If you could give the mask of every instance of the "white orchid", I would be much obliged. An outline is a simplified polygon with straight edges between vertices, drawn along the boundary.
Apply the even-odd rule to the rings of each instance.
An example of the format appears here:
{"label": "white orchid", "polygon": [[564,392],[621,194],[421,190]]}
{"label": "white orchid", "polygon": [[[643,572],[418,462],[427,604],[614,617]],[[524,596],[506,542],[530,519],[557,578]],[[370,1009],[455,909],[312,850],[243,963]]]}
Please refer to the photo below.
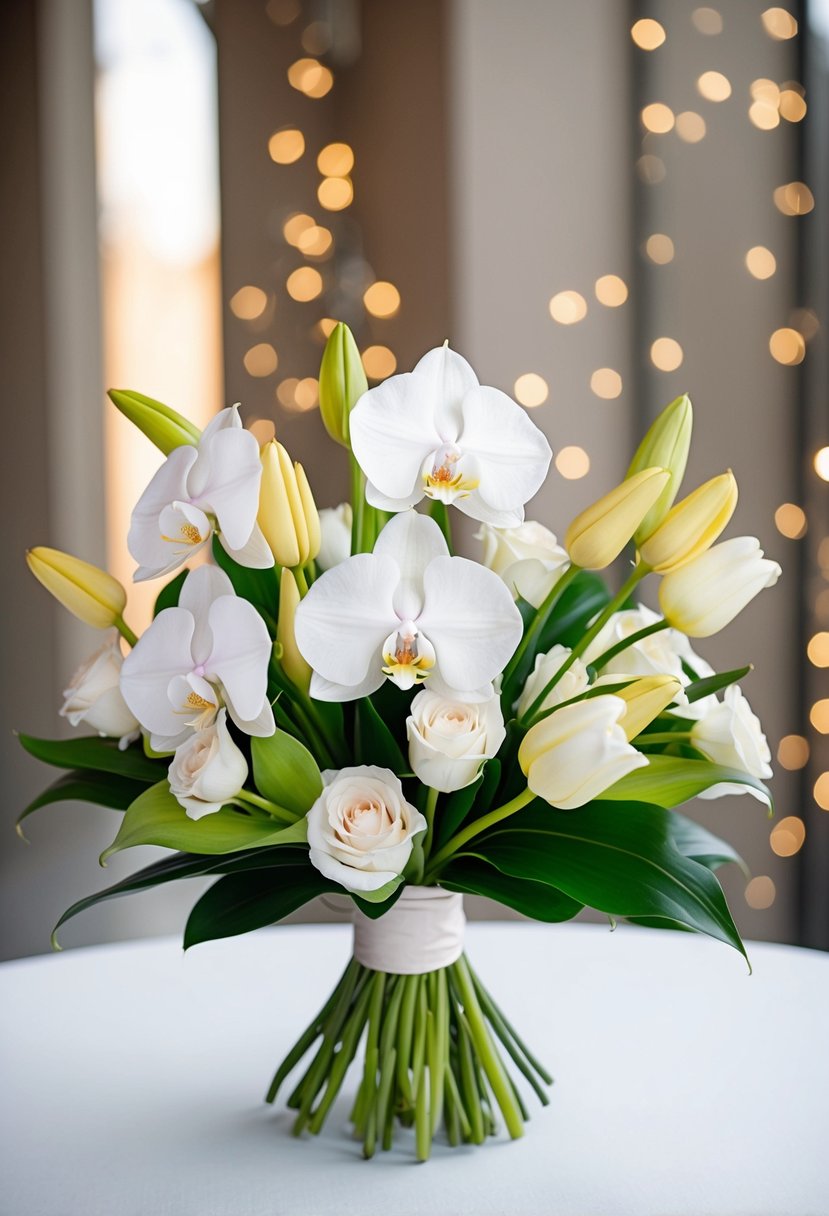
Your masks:
{"label": "white orchid", "polygon": [[216,567],[205,566],[192,571],[183,584],[178,605],[161,611],[124,661],[121,676],[121,690],[128,707],[151,736],[151,746],[158,752],[174,751],[195,732],[212,726],[223,705],[238,728],[249,735],[270,736],[276,727],[267,695],[267,670],[273,645],[264,622],[251,604],[235,595],[228,576]]}
{"label": "white orchid", "polygon": [[135,582],[157,577],[174,570],[208,542],[215,531],[225,549],[240,564],[257,569],[273,566],[273,556],[256,522],[262,468],[256,438],[243,427],[235,404],[216,415],[202,434],[197,446],[188,444],[175,448],[153,477],[133,510],[128,538],[128,549],[139,565],[134,577]]}
{"label": "white orchid", "polygon": [[498,389],[480,385],[473,369],[461,356],[446,346],[429,351],[410,372],[392,376],[360,398],[350,417],[350,434],[354,453],[368,480],[366,497],[373,506],[396,512],[416,505],[425,496],[455,505],[466,515],[497,527],[512,528],[524,521],[524,504],[537,492],[546,476],[552,453],[544,435],[514,401]]}
{"label": "white orchid", "polygon": [[522,635],[521,617],[506,586],[495,574],[471,560],[450,556],[443,535],[434,520],[410,510],[391,519],[379,536],[372,553],[354,555],[320,576],[297,609],[295,628],[298,647],[313,670],[310,695],[321,700],[347,700],[365,696],[378,689],[386,677],[405,690],[428,680],[431,689],[467,700],[491,696],[491,682],[510,658]]}

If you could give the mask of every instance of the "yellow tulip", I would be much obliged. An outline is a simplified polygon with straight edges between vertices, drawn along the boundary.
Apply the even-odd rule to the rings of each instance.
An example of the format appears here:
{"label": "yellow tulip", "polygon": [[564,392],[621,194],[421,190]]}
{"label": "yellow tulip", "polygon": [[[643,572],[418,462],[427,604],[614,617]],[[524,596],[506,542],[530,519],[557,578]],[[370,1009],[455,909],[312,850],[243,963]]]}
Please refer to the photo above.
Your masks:
{"label": "yellow tulip", "polygon": [[703,484],[672,508],[659,526],[640,546],[640,557],[657,573],[666,573],[681,566],[709,549],[729,522],[736,506],[738,495],[737,483],[730,470]]}
{"label": "yellow tulip", "polygon": [[38,580],[67,610],[86,623],[97,628],[122,627],[127,593],[123,586],[109,574],[95,566],[69,554],[47,547],[37,547],[27,552],[26,559],[30,570]]}
{"label": "yellow tulip", "polygon": [[660,467],[669,470],[670,480],[654,504],[648,511],[637,528],[634,538],[638,544],[652,533],[665,517],[675,498],[683,478],[690,444],[693,422],[692,404],[688,395],[681,395],[663,410],[648,430],[635,454],[628,470],[627,477],[631,477],[647,468]]}
{"label": "yellow tulip", "polygon": [[571,524],[565,536],[565,546],[572,562],[576,565],[587,569],[602,569],[608,566],[620,553],[669,482],[671,474],[667,469],[648,468],[629,477],[581,513]]}
{"label": "yellow tulip", "polygon": [[279,613],[277,631],[277,642],[281,648],[281,664],[285,673],[295,686],[306,692],[310,689],[311,669],[297,648],[294,626],[295,616],[301,597],[295,576],[290,569],[283,569],[280,576]]}
{"label": "yellow tulip", "polygon": [[775,585],[782,571],[779,564],[764,557],[758,539],[751,537],[736,537],[715,545],[690,562],[664,576],[659,587],[659,603],[664,616],[670,625],[691,637],[708,637],[720,631],[763,589]]}
{"label": "yellow tulip", "polygon": [[176,411],[158,401],[131,390],[113,390],[108,390],[108,395],[116,408],[145,434],[166,456],[176,448],[185,444],[197,445],[201,434],[200,430]]}
{"label": "yellow tulip", "polygon": [[277,564],[291,568],[303,566],[319,552],[321,537],[318,513],[302,465],[293,463],[286,449],[274,439],[262,447],[261,458],[263,467],[258,522]]}
{"label": "yellow tulip", "polygon": [[[678,678],[666,674],[644,677],[622,688],[615,689],[613,695],[625,701],[625,712],[619,720],[619,724],[625,732],[628,741],[632,741],[674,700],[682,685]],[[618,675],[609,675],[601,678],[598,682],[617,683],[625,677]]]}
{"label": "yellow tulip", "polygon": [[321,362],[319,381],[320,412],[325,426],[330,436],[337,442],[346,447],[350,447],[349,430],[349,415],[357,401],[369,388],[359,351],[348,326],[340,321],[329,336]]}
{"label": "yellow tulip", "polygon": [[322,541],[319,515],[311,489],[302,465],[298,461],[295,465],[295,470],[298,488],[308,535],[308,560],[315,559],[319,553]]}

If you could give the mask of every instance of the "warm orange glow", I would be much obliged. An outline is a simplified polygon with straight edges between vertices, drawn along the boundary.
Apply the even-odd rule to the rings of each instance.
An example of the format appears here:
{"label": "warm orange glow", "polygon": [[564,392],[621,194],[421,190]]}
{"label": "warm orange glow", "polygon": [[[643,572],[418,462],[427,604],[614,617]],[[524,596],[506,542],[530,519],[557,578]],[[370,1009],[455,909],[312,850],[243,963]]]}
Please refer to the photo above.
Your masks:
{"label": "warm orange glow", "polygon": [[750,94],[753,101],[763,101],[775,107],[778,105],[780,94],[779,86],[772,80],[765,78],[758,78],[753,81],[750,86]]}
{"label": "warm orange glow", "polygon": [[756,876],[750,880],[745,889],[745,899],[748,906],[756,910],[764,910],[770,907],[775,902],[776,890],[773,880],[767,876]]}
{"label": "warm orange glow", "polygon": [[823,734],[829,734],[829,699],[825,698],[814,703],[810,710],[810,721],[815,730]]}
{"label": "warm orange glow", "polygon": [[332,88],[334,80],[332,72],[315,58],[303,58],[294,62],[289,68],[287,73],[289,82],[294,88],[311,98],[318,99],[324,97]]}
{"label": "warm orange glow", "polygon": [[587,315],[587,304],[583,296],[576,291],[566,290],[558,293],[552,297],[549,303],[549,311],[552,318],[560,324],[569,325],[579,322]]}
{"label": "warm orange glow", "polygon": [[825,810],[829,810],[829,771],[825,771],[820,775],[815,783],[813,792],[815,801],[820,808]]}
{"label": "warm orange glow", "polygon": [[730,82],[726,76],[716,71],[706,71],[697,79],[697,88],[701,96],[712,102],[721,102],[726,100],[731,96],[732,88]]}
{"label": "warm orange glow", "polygon": [[666,166],[660,157],[650,154],[645,154],[636,161],[636,169],[641,179],[648,185],[655,185],[660,183],[666,178]]}
{"label": "warm orange glow", "polygon": [[322,257],[330,251],[333,243],[333,236],[329,229],[321,226],[314,225],[302,231],[295,242],[298,249],[307,256]]}
{"label": "warm orange glow", "polygon": [[706,124],[704,118],[694,111],[683,111],[676,117],[676,131],[679,138],[688,143],[699,143],[706,135]]}
{"label": "warm orange glow", "polygon": [[805,737],[795,734],[785,736],[780,740],[777,750],[777,759],[781,766],[788,771],[796,771],[805,767],[809,760],[810,752],[809,743]]}
{"label": "warm orange glow", "polygon": [[327,177],[320,182],[317,191],[318,200],[322,206],[328,210],[335,211],[344,210],[353,200],[353,184],[349,178]]}
{"label": "warm orange glow", "polygon": [[514,390],[516,400],[526,407],[533,408],[540,406],[547,400],[549,393],[547,381],[540,375],[531,372],[520,375],[515,381]]}
{"label": "warm orange glow", "polygon": [[769,348],[773,358],[779,363],[788,366],[794,366],[802,362],[805,356],[805,342],[801,334],[795,330],[785,326],[774,331],[769,340]]}
{"label": "warm orange glow", "polygon": [[317,379],[313,377],[307,377],[298,381],[294,391],[294,401],[296,409],[303,412],[313,409],[318,404],[319,396]]}
{"label": "warm orange glow", "polygon": [[819,320],[814,310],[806,308],[793,310],[789,318],[791,327],[797,329],[802,335],[807,344],[816,334],[820,327]]}
{"label": "warm orange glow", "polygon": [[806,214],[812,211],[814,207],[814,197],[808,186],[804,183],[796,181],[779,186],[774,190],[773,197],[775,205],[784,215],[791,216]]}
{"label": "warm orange glow", "polygon": [[807,645],[807,656],[809,660],[815,667],[822,668],[829,667],[829,632],[825,631],[820,631],[812,636]]}
{"label": "warm orange glow", "polygon": [[776,258],[770,250],[763,246],[754,246],[746,252],[745,263],[750,274],[756,279],[764,280],[774,275],[776,268]]}
{"label": "warm orange glow", "polygon": [[364,293],[363,300],[366,310],[372,315],[379,318],[385,318],[393,316],[399,311],[401,301],[399,290],[389,281],[376,281]]}
{"label": "warm orange glow", "polygon": [[681,345],[674,339],[667,337],[661,337],[653,342],[650,351],[651,360],[656,368],[660,370],[670,372],[679,368],[682,364],[684,355]]}
{"label": "warm orange glow", "polygon": [[256,419],[248,424],[248,428],[254,436],[261,447],[275,438],[275,425],[271,419]]}
{"label": "warm orange glow", "polygon": [[267,377],[275,372],[278,364],[277,352],[270,343],[259,343],[250,348],[245,354],[243,360],[244,366],[249,375],[258,378]]}
{"label": "warm orange glow", "polygon": [[287,219],[283,225],[283,234],[286,242],[294,246],[298,246],[303,233],[315,227],[315,223],[312,217],[304,213],[295,213]]}
{"label": "warm orange glow", "polygon": [[675,121],[674,113],[668,106],[662,103],[653,103],[644,107],[641,113],[641,119],[644,126],[648,131],[657,134],[666,134],[673,129]]}
{"label": "warm orange glow", "polygon": [[804,842],[806,833],[804,821],[797,816],[786,816],[775,825],[770,834],[770,845],[773,852],[777,855],[783,857],[794,856],[800,849]]}
{"label": "warm orange glow", "polygon": [[304,50],[313,55],[323,54],[331,48],[332,34],[330,26],[324,21],[317,20],[310,23],[303,31],[301,37],[301,42]]}
{"label": "warm orange glow", "polygon": [[323,337],[327,339],[336,326],[337,322],[335,319],[329,318],[322,318],[318,323],[318,327]]}
{"label": "warm orange glow", "polygon": [[631,29],[631,36],[635,44],[641,49],[648,51],[654,51],[666,41],[666,34],[663,26],[656,20],[649,18],[643,18],[635,22]]}
{"label": "warm orange glow", "polygon": [[766,101],[758,100],[751,103],[748,111],[749,119],[756,128],[763,130],[772,130],[780,125],[780,116],[776,106]]}
{"label": "warm orange glow", "polygon": [[802,508],[792,503],[782,503],[776,510],[774,517],[776,527],[781,534],[790,539],[798,539],[805,535],[807,528],[807,522],[805,513]]}
{"label": "warm orange glow", "polygon": [[789,88],[781,91],[779,101],[779,110],[781,117],[792,123],[800,122],[807,114],[807,105],[803,96],[794,89]]}
{"label": "warm orange glow", "polygon": [[829,446],[825,446],[818,450],[815,455],[813,463],[817,475],[823,480],[829,482]]}
{"label": "warm orange glow", "polygon": [[600,398],[608,400],[618,398],[622,391],[622,378],[618,372],[609,368],[599,368],[591,374],[590,387],[594,394]]}
{"label": "warm orange glow", "polygon": [[268,294],[263,290],[255,286],[247,285],[239,289],[229,300],[230,309],[237,318],[244,320],[252,320],[262,316],[268,304]]}
{"label": "warm orange glow", "polygon": [[723,29],[723,19],[718,11],[709,7],[701,7],[694,10],[691,18],[696,30],[705,35],[712,36],[720,34]]}
{"label": "warm orange glow", "polygon": [[276,396],[281,405],[287,408],[295,408],[295,393],[299,381],[295,376],[281,381],[276,390]]}
{"label": "warm orange glow", "polygon": [[595,285],[595,293],[599,302],[608,307],[618,307],[625,303],[628,297],[628,290],[627,286],[622,278],[613,274],[608,274],[597,279]]}
{"label": "warm orange glow", "polygon": [[349,144],[341,142],[337,142],[326,145],[317,156],[317,166],[322,176],[345,177],[350,174],[354,166],[354,153]]}
{"label": "warm orange glow", "polygon": [[582,478],[590,471],[590,461],[587,452],[579,446],[567,446],[559,450],[555,458],[555,465],[559,473],[568,480],[574,480]]}
{"label": "warm orange glow", "polygon": [[280,26],[286,26],[292,23],[300,14],[302,6],[300,0],[268,0],[266,7],[266,13],[273,23]]}
{"label": "warm orange glow", "polygon": [[286,282],[286,288],[290,297],[299,302],[307,302],[316,298],[320,295],[323,289],[323,281],[320,272],[312,267],[300,267],[290,274]]}
{"label": "warm orange glow", "polygon": [[645,251],[650,260],[659,265],[667,264],[673,260],[675,252],[674,243],[670,237],[664,234],[652,234],[645,243]]}
{"label": "warm orange glow", "polygon": [[294,128],[286,128],[272,134],[269,140],[268,148],[271,159],[276,163],[286,165],[293,163],[301,158],[305,150],[305,140],[302,132]]}
{"label": "warm orange glow", "polygon": [[786,10],[780,7],[771,7],[761,14],[761,20],[768,35],[775,40],[789,40],[798,33],[798,24],[795,18]]}
{"label": "warm orange glow", "polygon": [[362,352],[362,360],[367,377],[377,380],[383,379],[391,375],[395,372],[397,364],[396,358],[393,353],[388,347],[381,345],[372,345]]}

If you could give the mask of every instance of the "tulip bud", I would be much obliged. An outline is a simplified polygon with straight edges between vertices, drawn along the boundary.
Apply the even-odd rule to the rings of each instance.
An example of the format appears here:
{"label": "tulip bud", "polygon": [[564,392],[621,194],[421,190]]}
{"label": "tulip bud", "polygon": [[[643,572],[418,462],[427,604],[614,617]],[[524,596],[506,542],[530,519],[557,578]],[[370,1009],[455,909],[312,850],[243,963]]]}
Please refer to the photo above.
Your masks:
{"label": "tulip bud", "polygon": [[349,328],[340,321],[329,336],[321,362],[319,381],[320,412],[325,426],[330,436],[337,442],[346,447],[350,447],[349,430],[349,416],[357,401],[369,388],[359,351]]}
{"label": "tulip bud", "polygon": [[179,446],[198,444],[201,434],[200,430],[173,409],[151,398],[131,390],[111,390],[107,391],[110,399],[119,411],[139,428],[166,456]]}
{"label": "tulip bud", "polygon": [[308,534],[308,560],[315,559],[320,551],[322,541],[320,520],[319,515],[312,492],[302,465],[298,461],[295,465],[295,470],[301,503]]}
{"label": "tulip bud", "polygon": [[575,565],[588,569],[602,569],[608,566],[620,553],[668,483],[671,475],[667,469],[648,468],[629,477],[581,513],[570,525],[565,536],[565,545],[571,560]]}
{"label": "tulip bud", "polygon": [[647,759],[629,744],[620,722],[625,710],[625,702],[615,695],[602,695],[574,703],[555,710],[528,731],[519,748],[518,759],[531,791],[554,806],[563,809],[571,809],[585,805],[634,769],[647,765]]}
{"label": "tulip bud", "polygon": [[[619,722],[628,740],[632,741],[673,701],[682,688],[682,683],[677,677],[669,675],[655,675],[641,678],[626,686],[615,690],[613,694],[625,702],[625,710]],[[626,677],[616,674],[611,674],[600,678],[596,683],[617,683]]]}
{"label": "tulip bud", "polygon": [[691,439],[693,416],[691,401],[686,394],[676,399],[661,412],[647,432],[635,454],[628,470],[627,477],[631,477],[647,468],[660,467],[668,470],[671,476],[668,483],[654,504],[646,514],[637,529],[634,539],[639,543],[652,533],[665,517],[675,498],[683,478]]}
{"label": "tulip bud", "polygon": [[311,555],[311,534],[319,550],[319,521],[307,481],[301,467],[293,464],[285,448],[273,439],[261,449],[262,476],[258,522],[277,564],[291,568],[304,565]]}
{"label": "tulip bud", "polygon": [[640,546],[640,557],[655,571],[663,574],[677,568],[709,549],[728,523],[736,506],[739,491],[731,470],[703,484],[671,509],[657,529]]}
{"label": "tulip bud", "polygon": [[27,552],[26,559],[30,570],[41,583],[61,604],[82,621],[96,628],[122,627],[123,613],[126,603],[126,590],[116,579],[93,565],[61,551],[45,547],[37,547]]}
{"label": "tulip bud", "polygon": [[670,625],[691,637],[708,637],[722,629],[763,589],[776,583],[782,571],[778,563],[764,558],[758,539],[751,537],[737,537],[714,546],[691,561],[665,575],[660,584],[659,599],[663,615]]}
{"label": "tulip bud", "polygon": [[285,673],[295,686],[306,693],[309,689],[311,677],[311,669],[301,654],[296,643],[294,624],[296,611],[301,599],[298,586],[292,570],[286,568],[281,571],[280,580],[279,612],[277,630],[277,642],[281,648],[281,664]]}

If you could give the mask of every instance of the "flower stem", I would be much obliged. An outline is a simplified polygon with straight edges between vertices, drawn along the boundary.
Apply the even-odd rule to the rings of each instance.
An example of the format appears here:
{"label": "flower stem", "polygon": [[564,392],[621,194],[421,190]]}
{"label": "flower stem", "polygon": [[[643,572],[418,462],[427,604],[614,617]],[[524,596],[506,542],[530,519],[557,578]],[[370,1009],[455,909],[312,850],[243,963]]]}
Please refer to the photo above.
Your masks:
{"label": "flower stem", "polygon": [[429,787],[427,794],[427,798],[424,813],[428,825],[423,847],[424,857],[428,859],[433,836],[435,812],[439,796],[439,791]]}
{"label": "flower stem", "polygon": [[590,664],[599,671],[608,663],[620,653],[655,633],[668,629],[670,626],[666,620],[662,619],[649,625],[621,640],[601,655]]}
{"label": "flower stem", "polygon": [[138,641],[138,637],[124,621],[123,617],[118,617],[114,623],[118,631],[130,647],[135,647]]}
{"label": "flower stem", "polygon": [[453,974],[457,981],[470,1031],[476,1050],[485,1073],[502,1113],[511,1138],[516,1139],[523,1135],[523,1118],[510,1081],[488,1031],[484,1014],[479,1003],[466,957],[462,955],[452,968]]}
{"label": "flower stem", "polygon": [[692,738],[692,732],[688,731],[680,731],[672,732],[658,732],[641,734],[637,739],[637,743],[641,745],[655,743],[673,743],[687,741]]}
{"label": "flower stem", "polygon": [[505,669],[503,677],[503,686],[506,691],[519,668],[529,647],[535,644],[543,630],[553,610],[564,591],[580,571],[579,567],[571,565],[556,582],[539,608],[531,624],[524,634],[517,648]]}
{"label": "flower stem", "polygon": [[292,571],[296,581],[300,596],[303,597],[307,594],[309,587],[304,569],[300,566],[295,566]]}
{"label": "flower stem", "polygon": [[234,800],[264,810],[268,815],[289,825],[294,824],[300,817],[293,814],[286,809],[247,789],[242,789],[235,796]]}
{"label": "flower stem", "polygon": [[474,821],[447,842],[431,861],[424,878],[424,884],[428,885],[438,869],[463,846],[481,833],[529,804],[536,796],[528,787],[513,799]]}
{"label": "flower stem", "polygon": [[352,538],[351,551],[352,555],[363,551],[362,546],[365,506],[365,480],[361,469],[353,453],[350,453],[350,462],[351,494],[352,514]]}

